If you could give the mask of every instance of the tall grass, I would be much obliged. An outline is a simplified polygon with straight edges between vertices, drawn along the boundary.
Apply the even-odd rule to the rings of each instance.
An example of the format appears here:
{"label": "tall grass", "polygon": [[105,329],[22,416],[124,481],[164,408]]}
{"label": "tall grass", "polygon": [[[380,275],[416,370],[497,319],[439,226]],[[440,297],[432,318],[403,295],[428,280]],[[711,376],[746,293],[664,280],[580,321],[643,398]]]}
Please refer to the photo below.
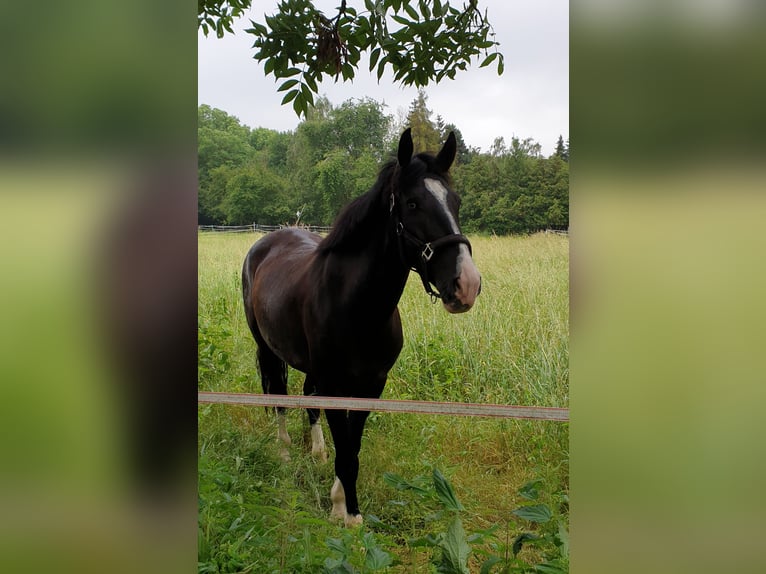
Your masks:
{"label": "tall grass", "polygon": [[[363,438],[359,487],[361,509],[365,517],[364,533],[348,537],[339,526],[328,521],[332,464],[316,464],[309,454],[305,413],[290,411],[287,424],[294,443],[289,464],[278,461],[275,421],[265,410],[207,404],[199,409],[200,521],[200,571],[307,572],[330,571],[331,560],[340,560],[340,541],[347,546],[350,563],[360,571],[375,569],[362,559],[379,548],[393,556],[393,563],[380,568],[398,572],[430,571],[431,550],[411,542],[433,531],[439,519],[425,514],[383,480],[386,472],[412,478],[439,469],[449,478],[466,510],[463,522],[468,533],[496,525],[511,529],[512,511],[520,505],[519,488],[534,478],[542,480],[541,498],[565,524],[568,513],[568,425],[561,423],[372,413]],[[400,303],[406,344],[391,374],[383,398],[481,402],[568,407],[568,238],[541,234],[526,237],[471,237],[475,261],[482,274],[483,288],[474,310],[461,315],[448,315],[440,305],[432,305],[417,276],[412,275]],[[260,392],[254,345],[244,318],[240,290],[240,265],[256,236],[252,234],[201,234],[199,238],[199,386],[201,390]],[[290,393],[300,393],[303,375],[290,369]],[[474,554],[468,566],[478,571],[480,562]]]}

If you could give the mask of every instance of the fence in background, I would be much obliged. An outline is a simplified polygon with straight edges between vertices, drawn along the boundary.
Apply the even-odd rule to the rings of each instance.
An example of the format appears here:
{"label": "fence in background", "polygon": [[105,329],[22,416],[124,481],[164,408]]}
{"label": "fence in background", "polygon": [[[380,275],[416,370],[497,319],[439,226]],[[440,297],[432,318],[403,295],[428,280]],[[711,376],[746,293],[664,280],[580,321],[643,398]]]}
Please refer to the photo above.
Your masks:
{"label": "fence in background", "polygon": [[[284,225],[265,225],[254,223],[253,224],[237,226],[213,225],[198,225],[198,232],[226,232],[230,233],[255,232],[266,233],[292,226]],[[329,233],[332,228],[328,226],[300,225],[298,227],[317,233]],[[568,236],[568,230],[561,230],[547,229],[543,232],[549,235],[549,233]]]}
{"label": "fence in background", "polygon": [[[211,225],[198,225],[198,232],[226,232],[231,233],[254,232],[266,233],[292,226],[282,225],[265,225],[254,223],[253,224],[237,226]],[[332,227],[323,226],[301,225],[297,227],[317,233],[328,233]]]}

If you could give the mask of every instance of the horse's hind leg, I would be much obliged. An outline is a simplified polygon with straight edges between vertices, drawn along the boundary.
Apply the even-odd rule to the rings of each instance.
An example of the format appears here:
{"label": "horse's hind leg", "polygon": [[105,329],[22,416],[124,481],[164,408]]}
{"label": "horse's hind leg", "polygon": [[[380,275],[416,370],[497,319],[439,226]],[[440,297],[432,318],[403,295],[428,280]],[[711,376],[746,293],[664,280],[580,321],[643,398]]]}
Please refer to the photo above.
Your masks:
{"label": "horse's hind leg", "polygon": [[[260,337],[255,337],[258,344],[258,361],[263,391],[267,394],[274,394],[287,395],[287,366],[280,358],[276,356]],[[287,447],[291,445],[291,440],[286,427],[286,409],[282,407],[276,407],[278,426],[278,435],[277,440],[282,443],[280,450],[280,455],[283,460],[288,461],[290,457]]]}
{"label": "horse's hind leg", "polygon": [[[312,455],[316,456],[321,462],[327,462],[328,458],[326,447],[320,420],[320,410],[308,408],[307,411],[311,431],[312,447]],[[305,396],[315,395],[316,389],[311,376],[307,374],[305,379],[303,391]]]}

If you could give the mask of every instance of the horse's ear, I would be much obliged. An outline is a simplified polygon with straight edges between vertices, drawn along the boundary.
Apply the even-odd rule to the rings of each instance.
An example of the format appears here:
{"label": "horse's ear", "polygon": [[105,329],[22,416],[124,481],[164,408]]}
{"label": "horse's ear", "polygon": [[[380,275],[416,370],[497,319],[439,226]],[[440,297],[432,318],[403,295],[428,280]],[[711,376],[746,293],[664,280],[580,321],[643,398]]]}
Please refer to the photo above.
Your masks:
{"label": "horse's ear", "polygon": [[399,141],[399,145],[397,155],[398,162],[401,167],[406,167],[410,162],[414,151],[411,133],[411,128],[407,128],[402,134]]}
{"label": "horse's ear", "polygon": [[449,170],[456,156],[456,138],[453,132],[451,130],[445,143],[436,158],[437,164],[444,174]]}

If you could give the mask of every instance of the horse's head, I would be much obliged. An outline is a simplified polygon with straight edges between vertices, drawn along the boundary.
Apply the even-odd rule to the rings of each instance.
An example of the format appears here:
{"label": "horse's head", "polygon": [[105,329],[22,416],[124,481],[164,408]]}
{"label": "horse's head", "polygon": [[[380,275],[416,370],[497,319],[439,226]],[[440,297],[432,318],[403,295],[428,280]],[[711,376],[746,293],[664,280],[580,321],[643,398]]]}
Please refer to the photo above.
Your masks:
{"label": "horse's head", "polygon": [[[402,255],[408,265],[419,273],[427,292],[433,297],[440,298],[445,308],[451,313],[465,312],[472,307],[481,289],[481,277],[472,259],[470,242],[460,231],[458,214],[461,198],[451,189],[448,171],[456,156],[456,140],[454,134],[450,133],[443,147],[435,157],[424,153],[413,156],[413,143],[409,127],[401,136],[397,153],[398,167],[398,179],[391,196],[391,211],[396,223],[396,231]],[[436,286],[437,292],[432,289],[431,284]]]}

